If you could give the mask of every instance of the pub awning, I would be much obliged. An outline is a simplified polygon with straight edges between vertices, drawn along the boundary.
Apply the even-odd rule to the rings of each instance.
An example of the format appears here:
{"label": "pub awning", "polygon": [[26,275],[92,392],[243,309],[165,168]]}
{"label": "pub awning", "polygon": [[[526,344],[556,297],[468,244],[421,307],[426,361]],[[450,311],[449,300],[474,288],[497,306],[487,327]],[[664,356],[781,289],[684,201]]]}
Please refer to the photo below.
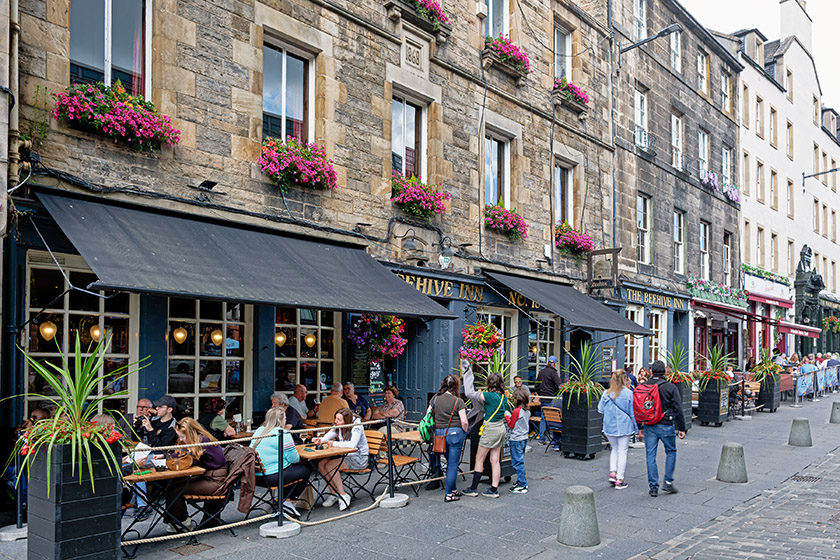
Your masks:
{"label": "pub awning", "polygon": [[652,334],[649,330],[625,317],[607,306],[580,292],[573,287],[504,273],[485,271],[486,275],[512,290],[533,301],[547,310],[563,318],[570,327],[588,330],[595,330],[645,336]]}
{"label": "pub awning", "polygon": [[119,205],[101,201],[40,193],[38,198],[99,279],[91,288],[284,306],[398,315],[405,317],[456,318],[454,314],[407,284],[358,247],[284,235],[267,230],[204,220],[197,216]]}
{"label": "pub awning", "polygon": [[780,333],[790,334],[804,337],[819,338],[821,334],[821,329],[795,323],[783,321],[780,321],[777,328]]}

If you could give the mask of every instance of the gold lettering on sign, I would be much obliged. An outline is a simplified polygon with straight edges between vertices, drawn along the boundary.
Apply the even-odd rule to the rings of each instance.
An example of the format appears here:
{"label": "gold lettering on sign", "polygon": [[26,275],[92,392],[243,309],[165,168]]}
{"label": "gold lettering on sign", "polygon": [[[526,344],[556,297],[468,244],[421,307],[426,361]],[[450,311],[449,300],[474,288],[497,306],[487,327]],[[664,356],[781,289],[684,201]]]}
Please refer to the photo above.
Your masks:
{"label": "gold lettering on sign", "polygon": [[439,297],[455,298],[470,301],[483,302],[483,286],[476,285],[460,282],[456,291],[454,291],[454,284],[452,281],[429,278],[405,274],[397,274],[398,277],[424,294]]}
{"label": "gold lettering on sign", "polygon": [[647,304],[659,307],[672,308],[676,310],[686,310],[686,300],[662,294],[649,293],[641,290],[631,289],[628,288],[627,292],[628,296],[628,301]]}

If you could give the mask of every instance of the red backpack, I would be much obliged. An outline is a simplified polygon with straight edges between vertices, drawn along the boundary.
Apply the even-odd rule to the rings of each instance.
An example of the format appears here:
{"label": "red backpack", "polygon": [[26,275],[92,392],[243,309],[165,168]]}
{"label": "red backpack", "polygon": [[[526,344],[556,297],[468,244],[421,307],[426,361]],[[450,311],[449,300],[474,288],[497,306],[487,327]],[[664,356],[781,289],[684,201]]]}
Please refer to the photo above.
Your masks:
{"label": "red backpack", "polygon": [[651,425],[659,423],[664,418],[660,396],[659,387],[658,383],[652,384],[641,384],[636,387],[633,394],[633,406],[635,418],[638,423],[645,425]]}

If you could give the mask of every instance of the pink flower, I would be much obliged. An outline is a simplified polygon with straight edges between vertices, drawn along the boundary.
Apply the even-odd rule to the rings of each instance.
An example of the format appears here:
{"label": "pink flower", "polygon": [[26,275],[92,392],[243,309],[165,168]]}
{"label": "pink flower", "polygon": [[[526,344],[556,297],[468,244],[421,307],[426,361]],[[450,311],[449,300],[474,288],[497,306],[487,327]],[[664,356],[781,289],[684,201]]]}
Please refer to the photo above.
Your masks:
{"label": "pink flower", "polygon": [[526,53],[523,51],[505,35],[499,35],[499,37],[495,38],[489,36],[485,38],[485,47],[497,53],[502,62],[510,62],[519,70],[524,73],[531,73],[531,68],[530,61]]}

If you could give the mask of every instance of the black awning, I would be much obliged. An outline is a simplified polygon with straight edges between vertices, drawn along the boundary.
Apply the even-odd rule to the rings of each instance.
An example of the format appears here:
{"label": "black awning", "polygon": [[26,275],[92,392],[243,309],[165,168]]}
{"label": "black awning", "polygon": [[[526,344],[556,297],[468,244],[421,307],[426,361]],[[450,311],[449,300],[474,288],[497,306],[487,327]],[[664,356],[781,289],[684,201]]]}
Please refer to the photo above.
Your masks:
{"label": "black awning", "polygon": [[549,311],[563,318],[568,325],[575,328],[639,335],[651,335],[650,331],[623,316],[607,306],[580,292],[572,286],[559,284],[496,272],[485,271],[486,275],[538,304]]}
{"label": "black awning", "polygon": [[156,213],[152,210],[48,194],[39,194],[39,199],[97,276],[96,288],[187,297],[218,299],[285,306],[425,317],[456,318],[454,314],[413,288],[373,259],[363,249],[282,235],[267,231],[214,223],[183,214]]}

